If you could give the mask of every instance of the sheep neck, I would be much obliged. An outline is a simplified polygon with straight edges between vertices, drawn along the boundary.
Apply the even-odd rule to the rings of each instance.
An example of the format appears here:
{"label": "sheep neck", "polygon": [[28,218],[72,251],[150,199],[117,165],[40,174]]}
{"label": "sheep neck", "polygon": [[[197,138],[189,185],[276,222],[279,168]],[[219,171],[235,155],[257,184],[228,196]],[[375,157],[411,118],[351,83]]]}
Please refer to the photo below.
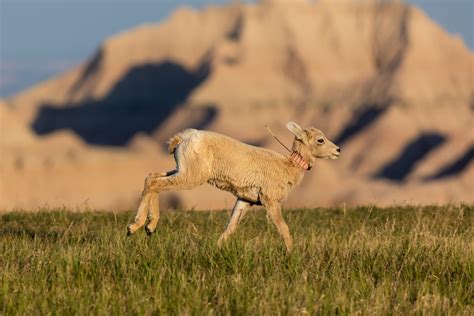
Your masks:
{"label": "sheep neck", "polygon": [[289,156],[289,159],[296,165],[301,168],[305,170],[309,170],[310,169],[309,164],[297,151],[293,151]]}

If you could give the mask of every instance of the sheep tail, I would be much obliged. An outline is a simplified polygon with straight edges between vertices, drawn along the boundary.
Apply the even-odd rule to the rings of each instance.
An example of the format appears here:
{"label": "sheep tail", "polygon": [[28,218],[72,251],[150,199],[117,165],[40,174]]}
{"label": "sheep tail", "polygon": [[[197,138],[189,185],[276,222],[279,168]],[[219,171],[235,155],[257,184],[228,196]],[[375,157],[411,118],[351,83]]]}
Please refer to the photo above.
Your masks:
{"label": "sheep tail", "polygon": [[168,142],[168,149],[170,154],[174,154],[175,151],[178,145],[184,140],[188,138],[196,132],[196,130],[192,129],[187,129],[183,131],[178,133],[170,138]]}
{"label": "sheep tail", "polygon": [[168,150],[170,154],[173,154],[175,152],[176,148],[183,140],[183,139],[179,133],[173,136],[172,136],[168,142]]}

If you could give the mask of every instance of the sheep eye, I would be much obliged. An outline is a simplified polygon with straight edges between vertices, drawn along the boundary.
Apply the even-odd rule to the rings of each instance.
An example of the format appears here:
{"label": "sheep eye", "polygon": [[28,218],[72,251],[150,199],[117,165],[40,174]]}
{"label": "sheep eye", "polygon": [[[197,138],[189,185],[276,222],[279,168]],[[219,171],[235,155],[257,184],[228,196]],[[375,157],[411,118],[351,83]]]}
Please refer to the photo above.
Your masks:
{"label": "sheep eye", "polygon": [[323,144],[324,143],[324,139],[321,138],[316,141],[320,144]]}

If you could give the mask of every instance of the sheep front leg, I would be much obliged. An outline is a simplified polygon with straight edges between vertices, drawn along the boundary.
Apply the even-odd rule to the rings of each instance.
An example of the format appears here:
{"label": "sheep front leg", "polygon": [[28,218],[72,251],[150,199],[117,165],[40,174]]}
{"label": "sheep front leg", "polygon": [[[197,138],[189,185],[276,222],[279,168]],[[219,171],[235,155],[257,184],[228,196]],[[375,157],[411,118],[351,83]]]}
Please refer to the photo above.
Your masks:
{"label": "sheep front leg", "polygon": [[277,228],[279,233],[282,237],[285,243],[288,252],[292,252],[291,251],[293,247],[293,243],[289,230],[288,226],[284,220],[282,216],[281,209],[281,205],[278,203],[272,203],[268,205],[266,205],[268,215],[270,217]]}
{"label": "sheep front leg", "polygon": [[245,214],[247,209],[250,205],[251,204],[240,199],[237,199],[232,212],[231,217],[229,221],[225,231],[221,236],[218,241],[218,246],[221,247],[224,241],[225,242],[229,237],[229,236],[235,232],[239,223]]}

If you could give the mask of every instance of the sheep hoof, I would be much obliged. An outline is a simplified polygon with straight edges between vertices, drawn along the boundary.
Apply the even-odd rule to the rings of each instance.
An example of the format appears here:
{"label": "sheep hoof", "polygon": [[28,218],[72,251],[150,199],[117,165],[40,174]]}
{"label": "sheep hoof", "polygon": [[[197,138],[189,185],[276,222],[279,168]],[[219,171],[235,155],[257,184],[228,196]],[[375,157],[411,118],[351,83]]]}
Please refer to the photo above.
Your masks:
{"label": "sheep hoof", "polygon": [[222,248],[225,242],[225,239],[221,237],[217,242],[217,246],[220,250]]}
{"label": "sheep hoof", "polygon": [[149,227],[145,227],[145,230],[148,236],[151,236],[154,232],[155,230],[150,229]]}

